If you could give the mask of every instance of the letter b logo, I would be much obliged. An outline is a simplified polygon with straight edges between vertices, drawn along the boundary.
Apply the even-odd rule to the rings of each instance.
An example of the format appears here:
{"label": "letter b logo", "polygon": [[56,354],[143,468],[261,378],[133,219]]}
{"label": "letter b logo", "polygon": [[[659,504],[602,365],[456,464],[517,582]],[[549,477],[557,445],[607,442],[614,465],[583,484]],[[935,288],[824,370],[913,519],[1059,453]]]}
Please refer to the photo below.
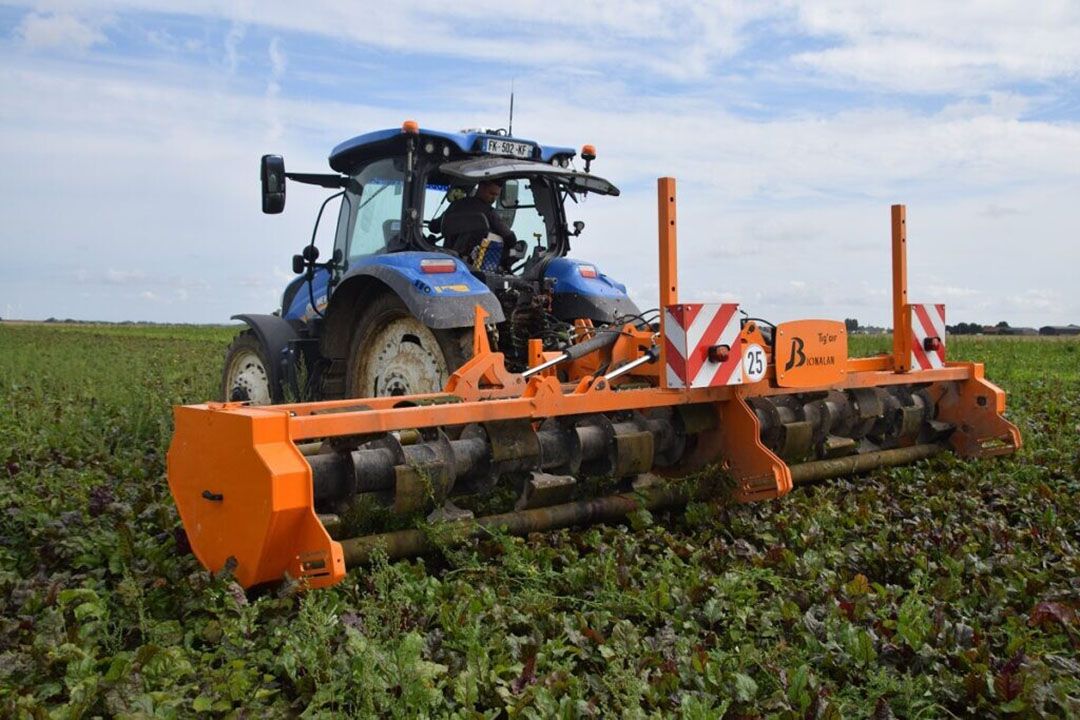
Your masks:
{"label": "letter b logo", "polygon": [[789,359],[783,370],[788,371],[794,367],[796,368],[804,365],[806,361],[806,357],[803,351],[805,346],[804,342],[801,337],[793,337]]}

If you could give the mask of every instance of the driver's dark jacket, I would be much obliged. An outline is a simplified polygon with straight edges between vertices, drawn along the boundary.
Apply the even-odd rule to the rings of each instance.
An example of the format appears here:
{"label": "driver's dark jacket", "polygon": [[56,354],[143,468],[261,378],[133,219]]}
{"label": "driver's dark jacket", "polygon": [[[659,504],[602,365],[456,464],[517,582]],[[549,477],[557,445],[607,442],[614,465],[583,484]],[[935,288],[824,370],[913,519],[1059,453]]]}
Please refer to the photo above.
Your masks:
{"label": "driver's dark jacket", "polygon": [[[492,205],[475,196],[469,196],[451,203],[444,214],[444,218],[457,213],[480,213],[487,219],[490,232],[497,234],[503,239],[504,249],[502,260],[502,265],[507,266],[511,261],[508,250],[517,242],[516,235],[497,213]],[[481,242],[483,238],[447,238],[447,242],[451,243],[449,247],[462,257],[467,258],[473,249]]]}

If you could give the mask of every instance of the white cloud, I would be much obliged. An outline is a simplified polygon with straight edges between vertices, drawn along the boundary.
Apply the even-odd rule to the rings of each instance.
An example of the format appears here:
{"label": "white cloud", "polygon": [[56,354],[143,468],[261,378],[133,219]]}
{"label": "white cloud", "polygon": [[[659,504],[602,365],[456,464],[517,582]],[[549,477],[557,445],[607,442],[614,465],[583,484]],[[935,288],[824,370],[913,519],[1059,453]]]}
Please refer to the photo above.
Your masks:
{"label": "white cloud", "polygon": [[1040,289],[1029,289],[1021,293],[1007,297],[1008,304],[1015,308],[1026,312],[1031,311],[1049,311],[1061,306],[1062,300],[1060,294],[1054,290]]}
{"label": "white cloud", "polygon": [[[724,63],[749,46],[763,28],[794,39],[811,40],[813,49],[795,50],[794,63],[819,74],[819,79],[846,89],[852,80],[884,90],[976,95],[1017,83],[1075,79],[1080,63],[1080,4],[1065,2],[1030,3],[1016,1],[943,3],[927,0],[885,5],[867,0],[819,0],[813,3],[773,0],[750,3],[725,0],[674,0],[664,3],[641,0],[525,0],[499,12],[503,24],[493,33],[491,3],[472,0],[437,5],[423,0],[400,0],[390,12],[373,12],[367,4],[320,1],[305,3],[259,3],[220,3],[204,0],[180,3],[163,0],[72,0],[64,5],[96,14],[102,10],[182,13],[234,23],[226,47],[226,66],[234,71],[241,60],[237,46],[247,25],[333,38],[403,54],[429,54],[548,69],[553,67],[592,72],[606,68],[635,69],[682,82],[709,81],[729,71]],[[771,71],[783,71],[783,59],[772,58]]]}
{"label": "white cloud", "polygon": [[287,63],[286,57],[280,46],[280,41],[278,37],[274,37],[271,41],[268,47],[268,54],[271,62],[272,76],[274,80],[279,80],[283,75],[285,71]]}
{"label": "white cloud", "polygon": [[932,285],[927,288],[930,296],[941,299],[942,301],[955,298],[966,298],[975,297],[981,295],[981,291],[973,288],[947,285]]}
{"label": "white cloud", "polygon": [[265,91],[266,111],[268,119],[268,126],[266,134],[266,139],[268,143],[280,142],[284,134],[284,125],[281,118],[280,109],[278,101],[281,91],[281,82],[285,73],[287,62],[285,54],[281,48],[279,38],[275,36],[268,45],[268,55],[271,67],[271,75]]}
{"label": "white cloud", "polygon": [[1014,215],[1024,214],[1023,210],[1017,208],[995,203],[988,203],[980,214],[991,219],[1002,218]]}
{"label": "white cloud", "polygon": [[713,303],[727,303],[738,302],[742,299],[734,293],[729,291],[707,290],[703,290],[694,296],[694,302]]}
{"label": "white cloud", "polygon": [[15,31],[15,35],[25,47],[35,50],[58,49],[66,51],[84,51],[97,44],[105,43],[107,39],[101,28],[101,22],[94,23],[66,13],[40,14],[32,11],[24,17]]}
{"label": "white cloud", "polygon": [[[486,1],[464,0],[449,4],[435,4],[421,0],[403,0],[394,4],[393,12],[373,12],[369,4],[314,1],[302,5],[291,3],[261,3],[256,11],[251,3],[217,3],[206,0],[181,3],[152,0],[103,0],[80,2],[67,3],[91,12],[102,10],[164,12],[214,18],[232,23],[225,45],[225,67],[234,73],[242,60],[239,47],[248,25],[336,38],[400,53],[421,53],[547,68],[568,65],[591,70],[603,65],[634,67],[677,79],[703,79],[715,61],[729,57],[745,46],[745,27],[782,9],[782,3],[699,2],[678,0],[663,4],[642,0],[581,3],[577,0],[526,0],[498,12],[501,22],[498,31],[492,31],[492,5]],[[640,43],[659,40],[660,46],[642,53]]]}
{"label": "white cloud", "polygon": [[1080,45],[1076,41],[1080,28],[1080,5],[1067,2],[961,2],[943,3],[930,0],[914,0],[905,3],[853,2],[842,0],[798,4],[797,9],[798,25],[807,33],[833,41],[827,48],[799,53],[796,61],[833,77],[848,78],[884,89],[917,92],[952,92],[967,96],[1018,81],[1040,82],[1057,78],[1074,79],[1080,66]]}
{"label": "white cloud", "polygon": [[234,23],[226,36],[224,44],[225,55],[224,56],[225,67],[230,76],[236,73],[240,63],[240,57],[239,46],[246,34],[246,29],[244,25],[238,23]]}
{"label": "white cloud", "polygon": [[105,281],[111,284],[121,285],[140,284],[146,282],[146,276],[144,272],[140,270],[118,270],[110,268],[105,275]]}

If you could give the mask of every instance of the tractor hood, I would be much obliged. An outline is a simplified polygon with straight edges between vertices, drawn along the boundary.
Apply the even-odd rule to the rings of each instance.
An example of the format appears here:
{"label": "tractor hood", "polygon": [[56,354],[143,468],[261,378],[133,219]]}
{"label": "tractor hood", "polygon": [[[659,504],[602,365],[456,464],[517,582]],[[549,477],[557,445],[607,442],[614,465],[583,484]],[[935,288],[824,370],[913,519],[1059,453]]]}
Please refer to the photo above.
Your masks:
{"label": "tractor hood", "polygon": [[527,176],[541,176],[565,185],[572,191],[586,191],[604,195],[619,196],[620,190],[605,179],[598,176],[555,165],[533,161],[498,157],[483,157],[443,163],[439,168],[441,172],[448,176],[470,182],[478,182],[482,180],[499,180]]}

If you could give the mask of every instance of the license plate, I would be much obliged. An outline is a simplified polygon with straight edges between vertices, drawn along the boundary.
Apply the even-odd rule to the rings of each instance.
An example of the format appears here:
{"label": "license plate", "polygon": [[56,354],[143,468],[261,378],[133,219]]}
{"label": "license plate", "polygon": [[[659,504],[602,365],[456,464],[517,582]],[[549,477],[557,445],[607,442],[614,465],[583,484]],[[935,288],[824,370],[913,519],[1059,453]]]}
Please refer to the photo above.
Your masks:
{"label": "license plate", "polygon": [[484,142],[484,152],[490,154],[503,155],[527,159],[532,157],[533,151],[533,146],[528,143],[520,142],[498,138],[487,138]]}

